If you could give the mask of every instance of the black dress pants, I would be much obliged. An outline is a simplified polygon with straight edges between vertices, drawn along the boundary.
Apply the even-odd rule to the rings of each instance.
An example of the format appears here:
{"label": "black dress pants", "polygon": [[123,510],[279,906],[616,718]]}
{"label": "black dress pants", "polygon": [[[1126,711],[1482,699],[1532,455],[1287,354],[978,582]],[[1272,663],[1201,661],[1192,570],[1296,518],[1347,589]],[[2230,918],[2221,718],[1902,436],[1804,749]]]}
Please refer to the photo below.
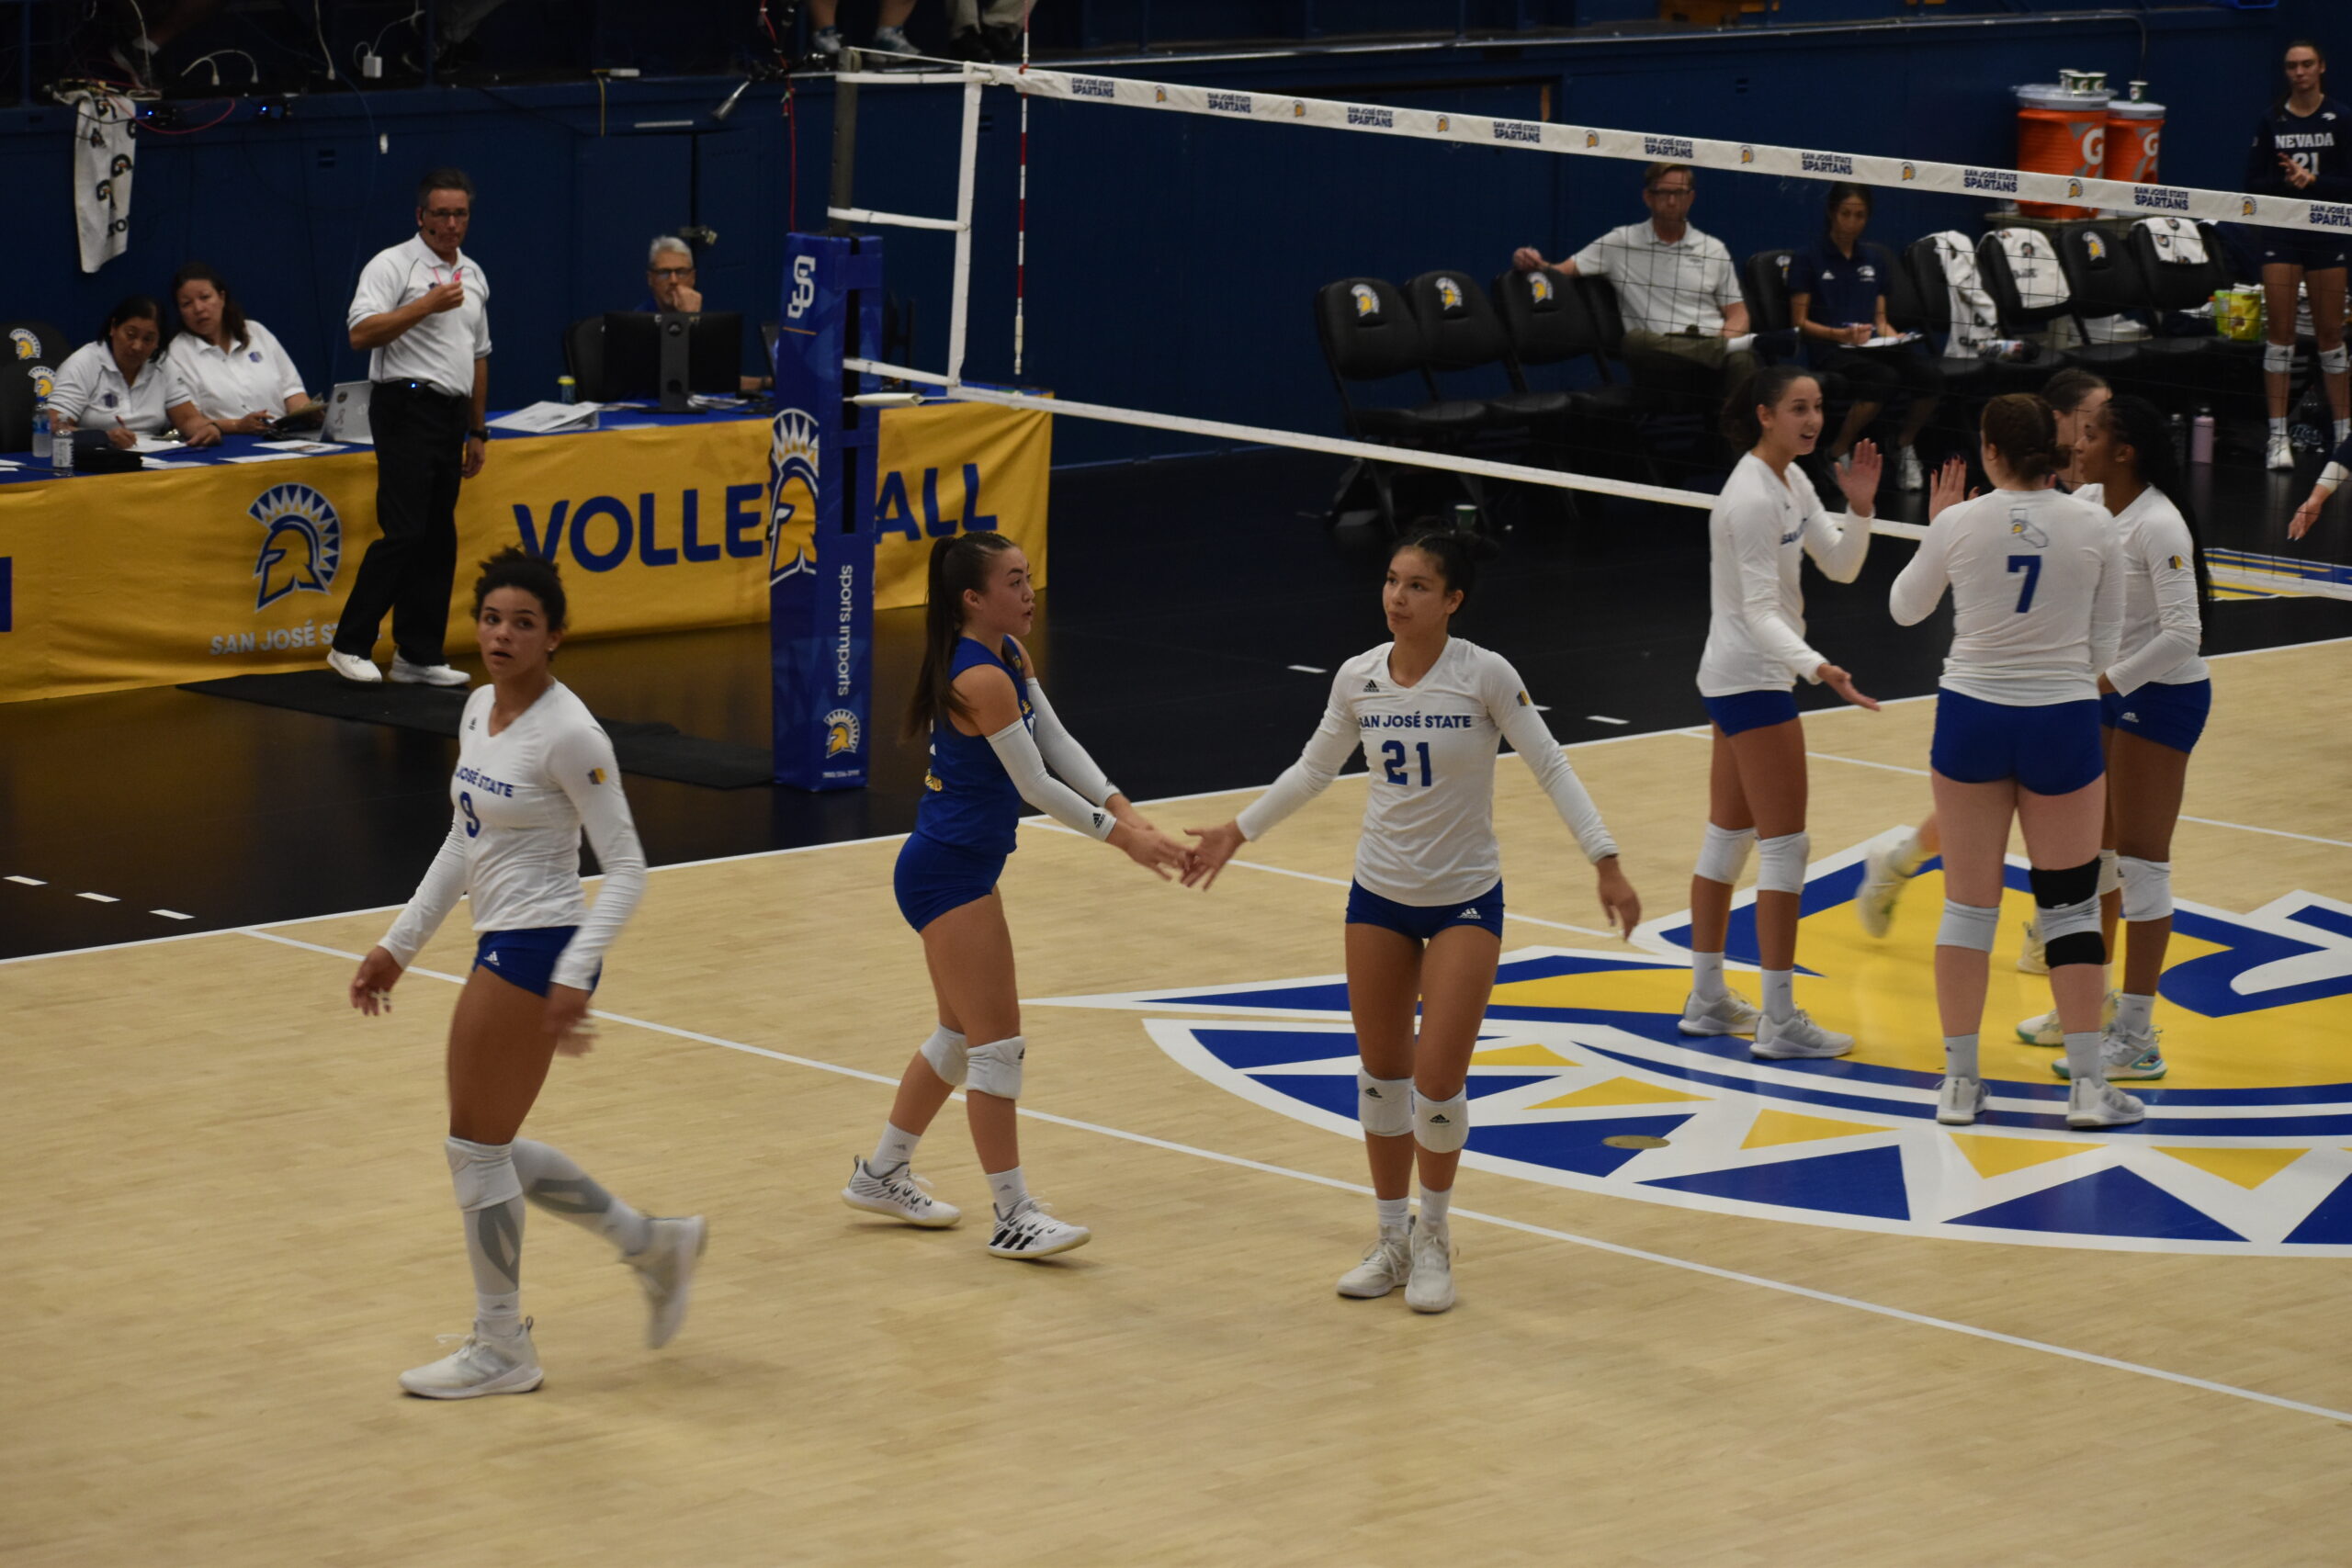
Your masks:
{"label": "black dress pants", "polygon": [[470,398],[450,395],[418,381],[378,382],[370,393],[369,420],[378,462],[377,510],[381,536],[369,546],[356,575],[334,641],[336,651],[369,658],[388,610],[396,653],[413,665],[441,664],[456,566],[457,546],[455,513],[471,409]]}

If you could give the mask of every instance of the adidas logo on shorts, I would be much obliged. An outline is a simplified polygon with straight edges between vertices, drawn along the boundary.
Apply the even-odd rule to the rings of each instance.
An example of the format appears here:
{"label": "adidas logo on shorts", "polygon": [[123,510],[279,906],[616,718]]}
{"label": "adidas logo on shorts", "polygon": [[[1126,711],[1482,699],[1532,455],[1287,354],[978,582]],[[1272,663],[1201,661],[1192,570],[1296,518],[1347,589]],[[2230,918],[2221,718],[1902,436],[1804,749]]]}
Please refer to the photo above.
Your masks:
{"label": "adidas logo on shorts", "polygon": [[1472,907],[1463,910],[1456,918],[1462,920],[1475,920],[1481,918],[1479,912],[1476,908]]}
{"label": "adidas logo on shorts", "polygon": [[484,955],[482,962],[486,964],[492,966],[497,966],[499,962],[499,955],[495,951]]}

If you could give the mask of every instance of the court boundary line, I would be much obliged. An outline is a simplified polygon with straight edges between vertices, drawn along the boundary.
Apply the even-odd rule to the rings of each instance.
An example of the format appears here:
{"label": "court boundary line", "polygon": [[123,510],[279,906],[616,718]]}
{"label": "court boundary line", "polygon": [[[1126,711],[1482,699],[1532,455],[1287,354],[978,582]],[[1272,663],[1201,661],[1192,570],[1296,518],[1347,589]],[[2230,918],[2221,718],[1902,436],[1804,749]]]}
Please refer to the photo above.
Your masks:
{"label": "court boundary line", "polygon": [[[1736,1269],[1467,1208],[1454,1208],[1454,1216],[1619,1257],[1981,1340],[2352,1426],[2352,1413],[2157,1367],[2046,1342]],[[1036,1122],[1361,1196],[1374,1195],[1366,1185],[1015,1104],[1018,1115]],[[896,1086],[896,1077],[601,1010],[590,1010],[596,1019],[738,1053],[880,1085]],[[356,963],[363,955],[247,928],[239,935]],[[463,978],[442,972],[411,968],[405,972],[463,986]]]}

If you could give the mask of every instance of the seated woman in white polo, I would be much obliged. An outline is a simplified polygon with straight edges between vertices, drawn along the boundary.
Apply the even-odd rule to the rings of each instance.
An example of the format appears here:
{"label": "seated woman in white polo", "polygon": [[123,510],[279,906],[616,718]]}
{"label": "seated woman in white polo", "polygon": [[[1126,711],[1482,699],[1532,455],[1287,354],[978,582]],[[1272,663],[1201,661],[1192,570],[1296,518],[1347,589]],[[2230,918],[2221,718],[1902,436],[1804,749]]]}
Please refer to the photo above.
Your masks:
{"label": "seated woman in white polo", "polygon": [[246,317],[224,279],[208,264],[198,261],[187,264],[174,276],[173,299],[182,324],[168,344],[166,356],[185,378],[201,412],[227,434],[264,434],[279,419],[315,407],[288,355],[266,326]]}
{"label": "seated woman in white polo", "polygon": [[75,350],[57,370],[50,400],[52,415],[62,432],[83,427],[104,430],[111,445],[129,448],[140,437],[175,429],[192,446],[209,446],[220,440],[220,428],[199,411],[183,375],[157,352],[160,340],[160,308],[151,297],[134,294],[120,301],[108,315],[100,338]]}

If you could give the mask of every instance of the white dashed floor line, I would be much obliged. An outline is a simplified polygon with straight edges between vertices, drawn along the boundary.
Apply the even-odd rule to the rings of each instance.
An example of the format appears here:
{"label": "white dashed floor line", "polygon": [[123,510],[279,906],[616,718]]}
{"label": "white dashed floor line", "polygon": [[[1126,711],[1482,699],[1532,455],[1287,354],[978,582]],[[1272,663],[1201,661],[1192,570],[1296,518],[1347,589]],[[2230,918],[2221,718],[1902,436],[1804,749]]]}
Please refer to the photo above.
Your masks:
{"label": "white dashed floor line", "polygon": [[92,892],[83,892],[76,895],[78,898],[107,904],[119,903],[120,900],[113,896]]}
{"label": "white dashed floor line", "polygon": [[1598,715],[1587,715],[1588,720],[1615,726],[1626,726],[1630,721],[1624,718]]}
{"label": "white dashed floor line", "polygon": [[24,886],[35,887],[48,886],[43,880],[16,874],[6,876],[6,881]]}
{"label": "white dashed floor line", "polygon": [[192,915],[166,908],[157,908],[148,911],[153,915],[175,920],[187,920],[194,919]]}
{"label": "white dashed floor line", "polygon": [[1288,670],[1300,672],[1317,674],[1329,673],[1328,670],[1309,665],[1294,663],[1286,666]]}

